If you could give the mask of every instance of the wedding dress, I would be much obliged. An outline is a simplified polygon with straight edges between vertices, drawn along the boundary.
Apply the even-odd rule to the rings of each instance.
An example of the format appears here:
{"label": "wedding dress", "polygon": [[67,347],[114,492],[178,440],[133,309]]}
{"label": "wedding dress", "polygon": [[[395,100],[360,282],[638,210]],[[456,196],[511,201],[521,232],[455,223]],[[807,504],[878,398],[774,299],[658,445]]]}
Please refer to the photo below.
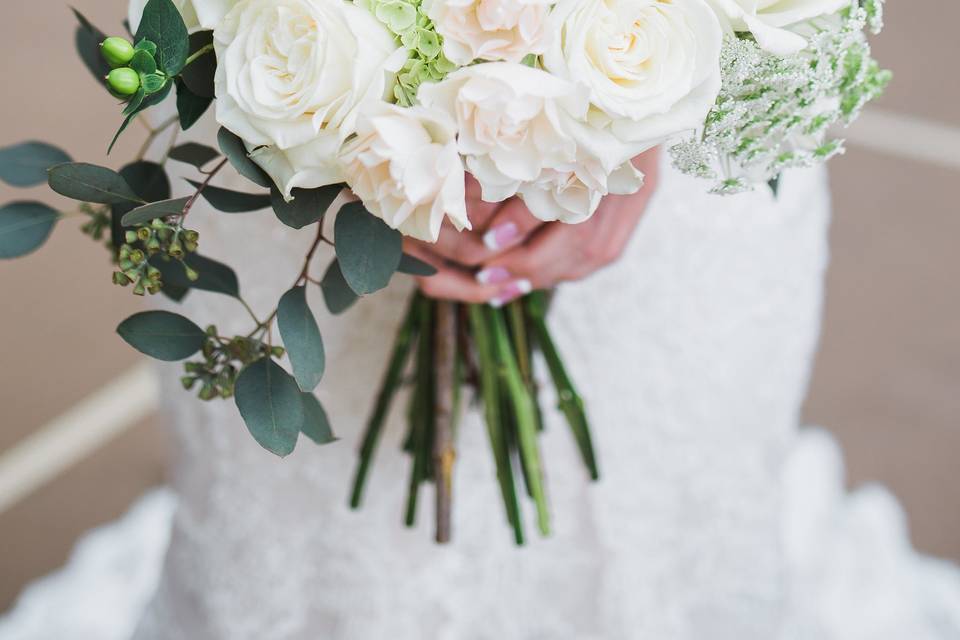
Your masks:
{"label": "wedding dress", "polygon": [[[960,575],[949,565],[921,558],[909,549],[901,514],[888,495],[875,488],[844,497],[839,459],[825,433],[799,433],[798,418],[818,335],[827,258],[828,190],[824,171],[795,171],[785,176],[778,201],[766,190],[731,198],[707,195],[705,183],[679,174],[664,164],[661,183],[625,255],[615,266],[559,290],[549,321],[592,416],[602,480],[587,481],[571,435],[559,415],[551,411],[543,443],[554,534],[517,549],[504,519],[485,431],[476,408],[470,408],[459,430],[453,544],[441,547],[432,542],[431,501],[423,498],[415,529],[401,524],[409,459],[402,451],[404,399],[396,401],[360,511],[346,507],[358,440],[412,284],[405,276],[336,319],[323,310],[319,288],[310,291],[327,347],[327,376],[318,391],[340,441],[320,448],[303,438],[294,454],[281,461],[251,439],[231,402],[199,403],[178,391],[176,366],[161,372],[176,448],[173,487],[178,503],[159,584],[135,634],[136,640],[694,640],[883,640],[960,638]],[[192,215],[205,254],[235,266],[246,297],[262,315],[292,283],[312,234],[286,230],[269,212],[235,215],[197,209]],[[194,292],[181,311],[201,325],[216,321],[222,333],[249,331],[249,320],[232,298]],[[332,256],[321,251],[313,270],[319,276]],[[161,549],[155,546],[144,553],[157,563]],[[224,186],[247,188],[238,178]]]}

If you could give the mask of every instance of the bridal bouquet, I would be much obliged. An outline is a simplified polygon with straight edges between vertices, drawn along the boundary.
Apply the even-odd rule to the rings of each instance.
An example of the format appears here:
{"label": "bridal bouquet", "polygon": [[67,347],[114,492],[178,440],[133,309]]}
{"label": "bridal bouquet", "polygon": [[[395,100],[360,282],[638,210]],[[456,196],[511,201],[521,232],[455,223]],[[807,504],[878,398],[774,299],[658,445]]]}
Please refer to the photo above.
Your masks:
{"label": "bridal bouquet", "polygon": [[[76,49],[95,79],[123,105],[117,137],[146,110],[174,100],[177,115],[153,127],[138,158],[118,171],[77,161],[49,143],[28,142],[0,149],[0,179],[19,188],[47,182],[55,192],[80,203],[77,211],[63,213],[39,202],[17,201],[0,208],[0,258],[16,258],[39,248],[61,217],[79,216],[84,233],[107,245],[115,282],[139,295],[161,293],[176,301],[196,290],[231,296],[252,319],[249,333],[231,336],[167,310],[139,312],[120,323],[117,333],[133,347],[161,361],[186,361],[182,383],[202,399],[233,398],[252,437],[280,457],[292,452],[301,433],[321,445],[334,440],[325,412],[313,393],[325,371],[324,345],[307,297],[322,296],[330,312],[340,314],[361,297],[386,287],[397,272],[429,277],[432,267],[402,252],[402,236],[435,242],[443,226],[471,229],[464,188],[468,172],[479,182],[485,202],[518,197],[539,220],[575,224],[591,218],[604,195],[635,193],[644,183],[630,159],[664,143],[680,171],[711,180],[718,195],[776,185],[782,170],[819,163],[842,151],[842,142],[827,135],[833,124],[848,124],[890,79],[871,58],[865,32],[881,30],[882,0],[189,0],[132,0],[125,36],[107,36],[77,13]],[[549,292],[532,292],[502,308],[437,301],[415,294],[401,327],[362,442],[351,504],[358,506],[389,408],[401,385],[411,386],[406,449],[412,457],[406,519],[413,524],[420,485],[435,482],[437,540],[449,540],[456,425],[463,388],[471,388],[482,405],[508,522],[518,544],[525,538],[518,496],[521,486],[535,504],[539,531],[550,529],[538,435],[543,427],[536,363],[544,362],[590,478],[599,477],[585,409],[546,326]],[[223,213],[273,210],[279,222],[315,236],[293,285],[265,318],[249,308],[232,268],[202,255],[200,235],[189,228],[191,211],[201,198]],[[177,144],[175,131],[191,128],[212,105],[221,128],[215,145]],[[172,199],[165,162],[187,163],[196,169],[192,196]],[[235,192],[213,185],[214,177],[230,169],[250,180],[250,190]],[[333,244],[337,258],[318,277],[312,260],[320,243]],[[146,157],[152,145],[171,129],[170,144],[158,162]]]}

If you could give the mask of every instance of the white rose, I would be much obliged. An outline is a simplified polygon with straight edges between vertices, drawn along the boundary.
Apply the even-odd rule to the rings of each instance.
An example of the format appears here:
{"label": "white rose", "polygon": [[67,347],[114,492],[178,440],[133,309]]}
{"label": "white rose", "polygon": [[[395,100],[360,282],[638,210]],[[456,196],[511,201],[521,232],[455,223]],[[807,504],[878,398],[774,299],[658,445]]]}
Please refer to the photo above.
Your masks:
{"label": "white rose", "polygon": [[539,54],[544,51],[552,33],[548,28],[547,19],[550,9],[551,0],[427,0],[427,15],[433,21],[436,31],[444,38],[443,51],[449,60],[459,65],[466,65],[477,59],[519,62],[529,53]]}
{"label": "white rose", "polygon": [[456,125],[445,113],[420,106],[405,108],[385,104],[362,114],[357,119],[356,137],[347,142],[341,153],[344,176],[355,194],[361,199],[369,211],[406,235],[425,241],[436,242],[445,217],[459,230],[470,228],[465,201],[465,175],[456,144]]}
{"label": "white rose", "polygon": [[[174,5],[180,10],[188,30],[192,31],[202,29],[213,30],[238,0],[173,0]],[[147,0],[131,0],[128,12],[128,19],[131,30],[135,33],[138,28]]]}
{"label": "white rose", "polygon": [[239,0],[214,30],[214,41],[218,62],[215,83],[218,122],[242,138],[254,152],[253,156],[288,196],[294,187],[310,188],[341,181],[335,154],[351,130],[359,106],[384,99],[388,71],[396,71],[407,57],[384,26],[365,10],[340,0]]}
{"label": "white rose", "polygon": [[585,221],[591,217],[599,205],[602,198],[608,194],[628,195],[637,192],[643,185],[643,175],[628,160],[608,175],[604,172],[590,172],[587,167],[579,167],[575,170],[560,171],[551,169],[545,170],[537,180],[520,186],[519,194],[527,207],[534,216],[545,221],[559,221],[574,224]]}
{"label": "white rose", "polygon": [[560,0],[551,17],[560,36],[544,55],[544,68],[558,76],[587,84],[592,107],[589,119],[595,126],[607,128],[620,139],[632,145],[631,155],[635,155],[679,132],[700,127],[715,101],[721,84],[719,60],[723,31],[716,15],[704,0]]}
{"label": "white rose", "polygon": [[804,37],[788,29],[815,18],[832,14],[850,5],[850,0],[711,0],[717,8],[720,17],[727,20],[731,29],[740,32],[748,31],[752,33],[761,47],[777,55],[788,55],[804,49],[808,43]]}
{"label": "white rose", "polygon": [[[437,84],[424,84],[419,89],[418,98],[425,107],[440,109],[451,116],[457,123],[459,152],[463,155],[468,169],[481,185],[483,199],[490,202],[501,201],[516,194],[530,194],[537,200],[528,208],[541,219],[579,222],[592,215],[601,197],[608,192],[607,178],[624,160],[624,147],[607,132],[594,129],[585,123],[588,101],[583,87],[540,70],[514,63],[496,62],[462,68]],[[554,207],[544,206],[546,195],[539,197],[542,190],[559,201]],[[634,190],[642,183],[637,180]]]}

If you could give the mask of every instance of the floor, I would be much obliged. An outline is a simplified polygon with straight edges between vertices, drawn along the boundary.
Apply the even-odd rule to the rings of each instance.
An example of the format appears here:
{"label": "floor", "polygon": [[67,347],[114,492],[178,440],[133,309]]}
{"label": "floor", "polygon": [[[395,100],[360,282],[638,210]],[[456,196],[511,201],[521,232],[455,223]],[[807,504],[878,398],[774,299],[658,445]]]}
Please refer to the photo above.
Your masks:
{"label": "floor", "polygon": [[[833,165],[835,216],[832,232],[833,257],[822,343],[805,412],[805,422],[829,427],[844,444],[852,486],[875,480],[890,486],[908,509],[914,542],[924,551],[960,560],[960,474],[955,458],[960,446],[960,342],[957,335],[960,301],[955,279],[960,271],[960,216],[953,190],[960,175],[960,152],[932,153],[938,142],[960,133],[960,83],[946,81],[938,70],[960,58],[960,41],[945,31],[960,22],[960,4],[931,0],[890,3],[887,32],[877,43],[876,54],[899,75],[879,107],[895,115],[893,127],[879,131],[885,143],[855,146]],[[0,379],[0,456],[140,361],[113,333],[117,320],[137,308],[132,296],[110,285],[104,250],[76,238],[75,223],[64,222],[44,249],[29,259],[0,264],[2,336]],[[167,453],[161,431],[152,417],[137,424],[0,513],[0,611],[9,606],[24,583],[61,565],[80,532],[116,517],[146,488],[162,481]],[[57,139],[79,158],[88,158],[110,138],[113,119],[93,116],[111,108],[111,100],[98,91],[66,47],[72,36],[72,19],[64,5],[41,3],[4,3],[0,10],[0,59],[4,60],[5,98],[0,104],[0,146],[26,138]],[[74,4],[100,25],[119,27],[120,0],[75,0]],[[129,134],[106,163],[114,166],[135,153],[140,133]],[[933,137],[925,141],[904,134],[915,118],[932,125]],[[22,196],[0,186],[0,202]],[[40,189],[29,196],[57,202]],[[868,150],[867,146],[887,148],[886,154]]]}

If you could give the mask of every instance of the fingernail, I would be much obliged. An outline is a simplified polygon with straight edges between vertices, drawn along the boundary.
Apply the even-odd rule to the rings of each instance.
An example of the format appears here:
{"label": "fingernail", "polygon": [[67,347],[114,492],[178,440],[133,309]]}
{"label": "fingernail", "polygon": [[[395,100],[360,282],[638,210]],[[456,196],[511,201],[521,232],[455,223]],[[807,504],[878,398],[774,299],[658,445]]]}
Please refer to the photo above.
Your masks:
{"label": "fingernail", "polygon": [[508,270],[502,267],[496,266],[479,271],[475,277],[480,284],[491,285],[501,284],[511,280],[512,276]]}
{"label": "fingernail", "polygon": [[519,229],[515,223],[508,222],[490,229],[484,234],[483,239],[484,244],[490,249],[495,251],[503,248],[518,237],[519,233]]}
{"label": "fingernail", "polygon": [[525,279],[521,279],[512,282],[502,288],[497,296],[490,301],[490,305],[495,308],[499,308],[512,301],[532,291],[532,285],[530,281]]}

